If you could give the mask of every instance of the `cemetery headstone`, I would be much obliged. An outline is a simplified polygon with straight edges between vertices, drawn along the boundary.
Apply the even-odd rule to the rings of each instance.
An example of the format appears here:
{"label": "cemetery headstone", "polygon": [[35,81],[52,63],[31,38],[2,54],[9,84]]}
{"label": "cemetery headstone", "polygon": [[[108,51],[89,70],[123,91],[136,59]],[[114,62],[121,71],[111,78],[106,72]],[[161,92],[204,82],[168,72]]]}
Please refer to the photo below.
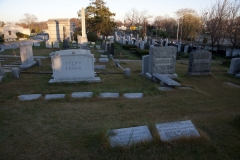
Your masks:
{"label": "cemetery headstone", "polygon": [[194,137],[200,137],[200,135],[191,121],[192,120],[185,120],[187,121],[172,122],[166,123],[156,124],[156,128],[160,136],[160,139],[163,141],[171,141],[177,139],[187,137],[185,138]]}
{"label": "cemetery headstone", "polygon": [[142,142],[150,141],[152,140],[152,136],[147,126],[140,126],[136,127],[126,128],[116,129],[108,130],[108,133],[111,147],[120,146],[130,146],[134,144]]}
{"label": "cemetery headstone", "polygon": [[196,51],[192,51],[189,55],[189,61],[188,74],[191,75],[207,75],[211,74],[210,70],[211,66],[212,53],[206,50],[194,50]]}
{"label": "cemetery headstone", "polygon": [[148,72],[149,72],[148,68],[149,70],[149,55],[144,55],[146,56],[142,56],[142,73],[140,74],[144,75]]}
{"label": "cemetery headstone", "polygon": [[54,41],[53,44],[53,48],[59,48],[59,42],[58,41]]}
{"label": "cemetery headstone", "polygon": [[19,68],[15,67],[13,68],[12,69],[12,73],[14,77],[14,78],[19,79],[20,77],[20,72]]}
{"label": "cemetery headstone", "polygon": [[114,43],[111,43],[110,48],[110,55],[111,53],[114,57]]}
{"label": "cemetery headstone", "polygon": [[36,66],[41,66],[41,60],[42,59],[38,58],[36,60]]}
{"label": "cemetery headstone", "polygon": [[24,42],[26,43],[21,43],[20,46],[20,53],[22,65],[21,63],[20,68],[28,68],[36,64],[36,60],[35,62],[33,58],[32,43],[28,42]]}
{"label": "cemetery headstone", "polygon": [[230,67],[227,73],[230,74],[238,74],[240,71],[240,58],[232,58],[231,61]]}
{"label": "cemetery headstone", "polygon": [[177,74],[175,73],[176,57],[177,51],[176,47],[171,46],[165,47],[152,46],[154,45],[150,46],[149,55],[149,67],[148,69],[150,74],[163,74],[169,77],[170,78],[177,78]]}
{"label": "cemetery headstone", "polygon": [[52,74],[53,79],[50,80],[49,83],[62,82],[66,82],[70,83],[83,81],[92,82],[99,82],[101,81],[99,77],[95,77],[94,74],[94,56],[95,55],[91,54],[90,50],[84,50],[73,49],[69,50],[57,51],[50,54],[52,63],[53,75]]}
{"label": "cemetery headstone", "polygon": [[143,50],[144,50],[144,41],[141,41],[140,44],[140,49]]}
{"label": "cemetery headstone", "polygon": [[63,49],[69,49],[68,41],[65,39],[63,41]]}
{"label": "cemetery headstone", "polygon": [[125,68],[124,73],[125,77],[127,77],[131,76],[131,72],[130,68]]}

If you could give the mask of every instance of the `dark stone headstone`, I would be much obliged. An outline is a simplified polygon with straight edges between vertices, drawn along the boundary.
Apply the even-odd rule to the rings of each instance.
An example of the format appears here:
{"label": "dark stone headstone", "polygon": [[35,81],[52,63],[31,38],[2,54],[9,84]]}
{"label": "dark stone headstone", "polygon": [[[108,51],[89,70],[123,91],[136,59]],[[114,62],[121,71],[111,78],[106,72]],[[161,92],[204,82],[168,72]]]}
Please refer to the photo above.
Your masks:
{"label": "dark stone headstone", "polygon": [[110,50],[110,44],[108,42],[107,47],[107,51],[109,54]]}
{"label": "dark stone headstone", "polygon": [[114,43],[111,43],[110,51],[110,55],[111,53],[114,57]]}
{"label": "dark stone headstone", "polygon": [[63,40],[63,49],[69,49],[68,41],[67,40]]}
{"label": "dark stone headstone", "polygon": [[194,50],[196,51],[192,51],[189,55],[189,63],[188,74],[193,75],[207,75],[211,74],[210,70],[211,66],[211,63],[212,53],[206,50]]}

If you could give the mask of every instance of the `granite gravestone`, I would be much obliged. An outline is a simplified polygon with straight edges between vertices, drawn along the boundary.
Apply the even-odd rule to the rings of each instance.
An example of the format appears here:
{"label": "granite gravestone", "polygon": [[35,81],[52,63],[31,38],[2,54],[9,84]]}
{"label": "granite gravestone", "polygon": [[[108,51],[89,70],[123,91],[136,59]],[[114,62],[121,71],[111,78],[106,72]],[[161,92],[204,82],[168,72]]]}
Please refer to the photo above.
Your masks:
{"label": "granite gravestone", "polygon": [[177,74],[175,72],[176,57],[177,51],[176,47],[170,46],[165,47],[153,46],[153,44],[150,48],[149,53],[149,73],[152,74],[163,74],[171,78],[177,78]]}
{"label": "granite gravestone", "polygon": [[150,132],[147,126],[139,126],[137,127],[125,128],[109,130],[108,132],[110,141],[110,145],[113,147],[118,146],[129,146],[140,142],[151,141],[152,139],[151,133]]}
{"label": "granite gravestone", "polygon": [[230,67],[228,71],[228,74],[238,74],[240,71],[240,58],[234,58],[230,60],[232,61],[231,62]]}
{"label": "granite gravestone", "polygon": [[191,121],[192,120],[185,120],[187,121],[172,122],[166,123],[156,124],[156,128],[160,136],[160,139],[163,141],[170,141],[181,138],[185,137],[200,137],[199,133],[198,132],[195,127]]}
{"label": "granite gravestone", "polygon": [[63,33],[64,37],[63,44],[63,49],[69,49],[68,40],[66,38],[66,27],[63,27]]}
{"label": "granite gravestone", "polygon": [[192,51],[189,55],[189,61],[188,74],[191,75],[207,75],[211,74],[210,70],[211,66],[212,53],[206,50],[194,50],[196,51]]}
{"label": "granite gravestone", "polygon": [[144,55],[146,56],[142,56],[142,73],[140,74],[144,75],[148,72],[149,64],[149,55]]}
{"label": "granite gravestone", "polygon": [[22,64],[18,67],[25,69],[30,67],[36,64],[36,60],[35,62],[33,58],[32,43],[28,42],[24,42],[26,43],[21,43],[20,46],[20,50],[21,62]]}
{"label": "granite gravestone", "polygon": [[99,82],[101,81],[99,77],[95,77],[94,74],[94,58],[93,54],[91,54],[90,50],[81,50],[73,49],[71,50],[57,51],[50,54],[52,63],[53,75],[52,74],[53,79],[50,80],[49,83],[62,82],[69,82],[67,83],[83,81],[92,82]]}

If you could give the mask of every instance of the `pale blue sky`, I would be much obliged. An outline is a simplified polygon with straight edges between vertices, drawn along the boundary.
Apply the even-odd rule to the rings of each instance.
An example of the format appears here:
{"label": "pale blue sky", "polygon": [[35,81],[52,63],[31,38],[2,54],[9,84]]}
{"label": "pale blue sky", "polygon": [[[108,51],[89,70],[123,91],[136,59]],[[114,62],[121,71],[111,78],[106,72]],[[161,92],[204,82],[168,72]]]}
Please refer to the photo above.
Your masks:
{"label": "pale blue sky", "polygon": [[[22,18],[24,13],[29,13],[35,15],[38,19],[38,21],[46,21],[52,18],[77,18],[77,12],[83,7],[87,7],[91,1],[87,0],[0,0],[0,21],[9,22],[18,22]],[[153,16],[153,18],[157,16],[161,16],[168,15],[174,18],[175,12],[179,9],[186,8],[190,8],[196,10],[199,14],[202,9],[210,6],[217,1],[215,0],[105,0],[106,4],[110,9],[110,11],[116,13],[115,19],[123,21],[125,16],[125,13],[129,11],[134,8],[140,11],[147,10],[149,14]]]}

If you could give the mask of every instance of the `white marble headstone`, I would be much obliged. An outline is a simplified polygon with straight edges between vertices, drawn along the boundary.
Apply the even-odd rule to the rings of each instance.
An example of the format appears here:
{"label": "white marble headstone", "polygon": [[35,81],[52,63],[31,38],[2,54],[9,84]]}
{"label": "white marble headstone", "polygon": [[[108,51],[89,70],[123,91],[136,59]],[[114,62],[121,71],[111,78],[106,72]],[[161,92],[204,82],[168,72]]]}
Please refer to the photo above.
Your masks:
{"label": "white marble headstone", "polygon": [[99,77],[95,77],[94,74],[94,57],[89,50],[82,50],[72,49],[74,50],[69,50],[57,51],[50,54],[52,63],[53,75],[52,74],[53,79],[50,80],[49,83],[60,82],[70,82],[68,83],[75,82],[83,81],[92,82],[99,82],[101,81]]}
{"label": "white marble headstone", "polygon": [[36,60],[35,62],[33,58],[32,43],[30,42],[24,42],[26,43],[21,43],[20,46],[20,53],[22,65],[21,63],[20,68],[28,68],[34,65],[35,63],[36,65]]}

